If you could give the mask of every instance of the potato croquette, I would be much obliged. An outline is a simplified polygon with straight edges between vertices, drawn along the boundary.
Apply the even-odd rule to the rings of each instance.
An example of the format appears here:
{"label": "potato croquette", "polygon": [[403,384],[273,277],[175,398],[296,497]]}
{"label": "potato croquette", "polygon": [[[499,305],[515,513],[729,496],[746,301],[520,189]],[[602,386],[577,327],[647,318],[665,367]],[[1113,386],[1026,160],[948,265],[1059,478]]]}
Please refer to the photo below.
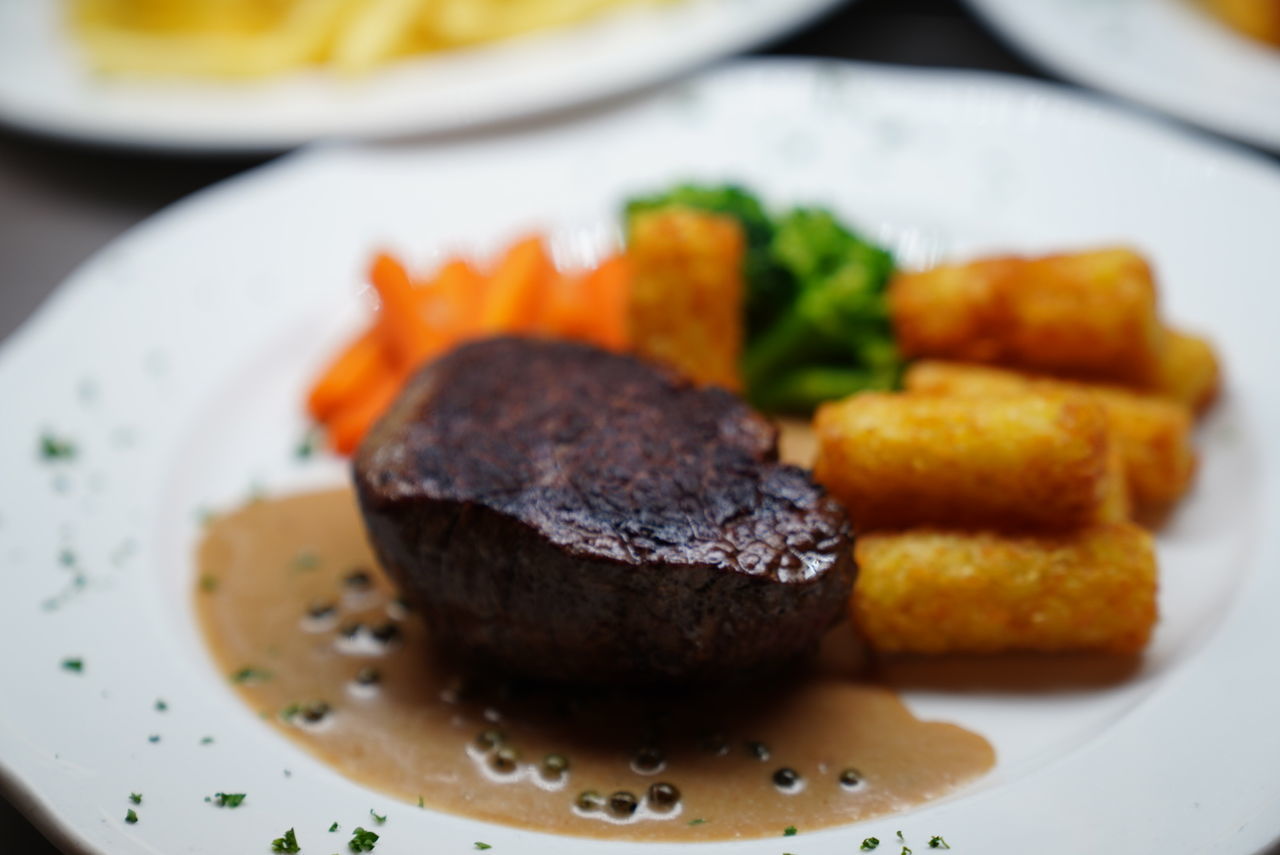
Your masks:
{"label": "potato croquette", "polygon": [[883,652],[946,653],[990,653],[1019,650],[1052,652],[1094,650],[1118,653],[1136,653],[1146,645],[1156,618],[1157,573],[1152,538],[1136,525],[1126,523],[1091,526],[1076,532],[1053,535],[1013,535],[921,529],[863,535],[854,548],[859,569],[852,600],[854,620],[873,648]]}
{"label": "potato croquette", "polygon": [[1206,411],[1218,396],[1221,382],[1219,364],[1212,346],[1206,339],[1175,330],[1167,330],[1166,343],[1162,352],[1159,373],[1155,391],[1189,408],[1197,415]]}
{"label": "potato croquette", "polygon": [[1100,404],[1105,412],[1123,461],[1124,477],[1137,512],[1144,517],[1157,518],[1183,496],[1189,487],[1196,467],[1196,458],[1191,442],[1192,418],[1186,407],[1160,396],[1135,392],[1118,387],[1075,382],[976,365],[922,360],[912,365],[905,375],[905,386],[910,393],[980,397],[1023,394],[1040,391],[1052,394],[1086,394]]}
{"label": "potato croquette", "polygon": [[743,343],[744,287],[741,265],[745,242],[740,225],[730,218],[684,208],[671,208],[637,215],[632,222],[628,252],[633,270],[629,312],[630,336],[639,355],[668,366],[697,383],[716,385],[733,390],[742,389],[740,362]]}
{"label": "potato croquette", "polygon": [[934,358],[990,363],[1146,387],[1156,383],[1165,333],[1158,319],[1156,290],[1150,268],[1140,255],[1125,248],[1033,258],[999,257],[898,275],[889,286],[888,301],[900,349],[907,358]]}
{"label": "potato croquette", "polygon": [[926,524],[967,527],[1042,527],[1065,529],[1096,522],[1106,490],[1109,425],[1101,407],[1084,397],[1028,394],[983,399],[866,393],[820,406],[814,422],[819,448],[814,477],[848,508],[854,526],[858,531]]}

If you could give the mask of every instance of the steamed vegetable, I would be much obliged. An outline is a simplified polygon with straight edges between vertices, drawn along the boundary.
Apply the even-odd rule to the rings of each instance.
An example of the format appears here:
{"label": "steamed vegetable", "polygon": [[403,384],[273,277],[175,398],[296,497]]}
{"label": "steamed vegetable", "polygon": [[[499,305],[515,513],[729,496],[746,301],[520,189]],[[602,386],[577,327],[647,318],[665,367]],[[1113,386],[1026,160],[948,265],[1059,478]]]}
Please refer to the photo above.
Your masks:
{"label": "steamed vegetable", "polygon": [[765,410],[807,412],[823,401],[868,389],[889,389],[897,385],[901,368],[883,294],[894,268],[892,254],[850,231],[825,209],[797,208],[778,218],[770,218],[756,198],[739,187],[681,185],[664,194],[636,199],[627,204],[629,223],[642,213],[666,207],[689,207],[735,217],[741,225],[747,242],[743,267],[746,284],[746,339],[742,366],[746,397]]}

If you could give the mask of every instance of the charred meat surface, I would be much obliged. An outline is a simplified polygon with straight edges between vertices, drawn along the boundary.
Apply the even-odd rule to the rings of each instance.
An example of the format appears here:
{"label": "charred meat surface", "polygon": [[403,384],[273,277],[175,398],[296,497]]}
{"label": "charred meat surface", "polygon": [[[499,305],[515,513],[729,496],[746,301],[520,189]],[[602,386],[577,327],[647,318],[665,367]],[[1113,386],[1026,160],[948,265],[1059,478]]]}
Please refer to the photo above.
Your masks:
{"label": "charred meat surface", "polygon": [[580,344],[533,339],[493,339],[464,346],[422,369],[362,444],[354,461],[356,487],[368,532],[381,562],[422,613],[441,647],[474,662],[539,679],[615,683],[676,682],[730,678],[782,664],[811,648],[844,611],[854,572],[845,513],[801,468],[777,463],[775,428],[733,395],[717,388],[696,388],[647,363]]}

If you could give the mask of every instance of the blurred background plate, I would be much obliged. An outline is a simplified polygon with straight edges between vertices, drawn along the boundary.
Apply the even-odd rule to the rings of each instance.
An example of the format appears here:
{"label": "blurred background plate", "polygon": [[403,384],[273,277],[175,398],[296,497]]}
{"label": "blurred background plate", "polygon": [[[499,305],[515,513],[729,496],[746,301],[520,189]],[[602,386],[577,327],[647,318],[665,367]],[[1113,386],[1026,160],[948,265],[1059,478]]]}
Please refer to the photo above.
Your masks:
{"label": "blurred background plate", "polygon": [[1084,84],[1150,106],[1208,129],[1280,152],[1280,50],[1236,34],[1193,0],[968,0],[970,4],[1017,49],[1052,72]]}
{"label": "blurred background plate", "polygon": [[668,5],[623,7],[575,25],[458,51],[405,59],[352,80],[317,71],[246,83],[110,79],[94,74],[84,63],[62,18],[63,3],[52,0],[4,0],[0,5],[0,122],[40,133],[87,142],[199,152],[270,152],[325,138],[373,138],[456,130],[578,105],[631,91],[675,76],[701,64],[787,34],[840,4],[844,0],[683,0]]}

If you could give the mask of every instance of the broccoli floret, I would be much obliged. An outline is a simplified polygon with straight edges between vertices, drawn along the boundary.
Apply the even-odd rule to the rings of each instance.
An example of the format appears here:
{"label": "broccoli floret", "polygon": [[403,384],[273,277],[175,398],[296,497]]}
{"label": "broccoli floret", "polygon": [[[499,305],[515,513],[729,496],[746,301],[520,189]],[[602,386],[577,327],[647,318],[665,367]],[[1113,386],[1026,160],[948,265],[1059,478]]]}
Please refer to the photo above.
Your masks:
{"label": "broccoli floret", "polygon": [[847,230],[826,210],[796,208],[778,222],[771,248],[772,256],[797,280],[797,297],[765,331],[748,342],[744,366],[748,395],[758,407],[773,410],[808,411],[822,401],[869,388],[892,388],[898,381],[899,362],[883,293],[894,268],[892,254]]}

